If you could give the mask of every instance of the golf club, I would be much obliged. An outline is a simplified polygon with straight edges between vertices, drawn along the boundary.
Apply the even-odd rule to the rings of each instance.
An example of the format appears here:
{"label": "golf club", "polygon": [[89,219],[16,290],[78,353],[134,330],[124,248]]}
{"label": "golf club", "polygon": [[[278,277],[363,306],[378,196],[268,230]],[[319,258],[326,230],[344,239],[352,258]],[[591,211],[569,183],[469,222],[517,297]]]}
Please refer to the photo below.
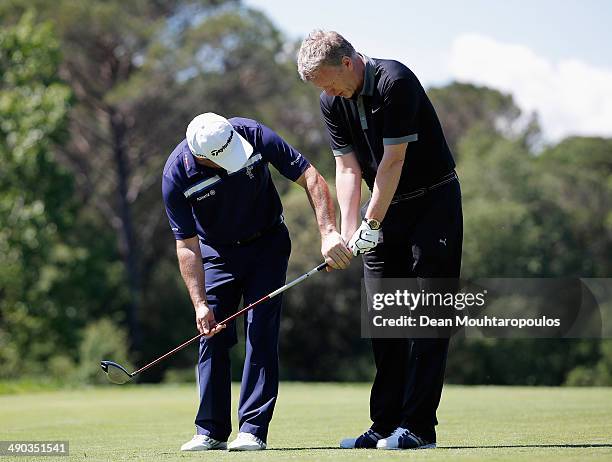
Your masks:
{"label": "golf club", "polygon": [[[116,384],[124,384],[140,373],[148,369],[168,357],[184,348],[202,337],[205,334],[198,334],[155,360],[131,373],[119,364],[112,361],[106,360],[101,361],[101,368],[107,375],[110,381]],[[301,282],[310,276],[324,269],[329,265],[324,262],[301,276],[283,286],[260,299],[250,304],[217,324],[218,325],[226,324],[263,302],[272,298]]]}

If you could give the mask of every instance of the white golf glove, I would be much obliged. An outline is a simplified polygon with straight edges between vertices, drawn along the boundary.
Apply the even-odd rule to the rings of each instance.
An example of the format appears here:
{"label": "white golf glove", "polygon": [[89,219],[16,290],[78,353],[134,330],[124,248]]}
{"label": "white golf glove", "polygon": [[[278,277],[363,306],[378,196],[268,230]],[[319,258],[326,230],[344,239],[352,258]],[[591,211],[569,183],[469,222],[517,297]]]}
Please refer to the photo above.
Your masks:
{"label": "white golf glove", "polygon": [[348,245],[354,256],[356,256],[367,252],[373,249],[378,243],[380,229],[372,229],[364,220],[360,226],[356,231],[351,238]]}

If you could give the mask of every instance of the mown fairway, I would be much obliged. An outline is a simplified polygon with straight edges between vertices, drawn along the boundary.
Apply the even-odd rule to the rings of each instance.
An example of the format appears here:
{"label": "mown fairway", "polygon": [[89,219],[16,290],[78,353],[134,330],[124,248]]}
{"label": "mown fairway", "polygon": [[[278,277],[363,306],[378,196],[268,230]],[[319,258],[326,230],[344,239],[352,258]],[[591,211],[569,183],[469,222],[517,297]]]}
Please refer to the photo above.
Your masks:
{"label": "mown fairway", "polygon": [[[238,461],[315,460],[338,461],[403,459],[435,461],[449,460],[612,460],[612,389],[589,388],[466,387],[446,386],[439,414],[438,449],[423,451],[336,450],[339,438],[362,432],[368,425],[369,384],[309,384],[283,383],[268,441],[270,450],[259,453],[230,453],[219,451],[207,453],[179,453],[179,446],[193,435],[192,423],[197,398],[195,386],[119,386],[69,391],[32,393],[0,396],[0,440],[70,440],[70,460],[156,460],[163,461],[182,460]],[[234,402],[239,391],[234,388]],[[52,460],[46,457],[29,460]],[[15,461],[27,458],[6,458]]]}

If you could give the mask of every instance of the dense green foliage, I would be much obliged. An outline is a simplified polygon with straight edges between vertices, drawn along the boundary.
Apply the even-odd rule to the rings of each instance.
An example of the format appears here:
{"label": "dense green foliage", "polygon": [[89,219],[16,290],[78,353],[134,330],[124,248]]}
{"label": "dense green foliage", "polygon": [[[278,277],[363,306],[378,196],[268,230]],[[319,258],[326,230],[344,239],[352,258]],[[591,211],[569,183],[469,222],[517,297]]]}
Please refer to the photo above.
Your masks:
{"label": "dense green foliage", "polygon": [[116,288],[109,280],[115,262],[105,256],[100,242],[89,238],[95,231],[76,222],[79,204],[74,200],[74,182],[71,173],[56,161],[51,149],[67,140],[67,118],[71,101],[70,88],[58,79],[59,45],[53,35],[50,24],[35,24],[32,14],[25,14],[16,26],[0,31],[0,69],[3,77],[0,98],[0,224],[0,321],[0,376],[12,377],[26,373],[53,374],[54,366],[70,365],[78,359],[77,347],[80,340],[80,329],[104,310],[103,303],[106,297],[112,297]]}
{"label": "dense green foliage", "polygon": [[[319,116],[317,91],[299,81],[294,62],[295,49],[265,16],[234,1],[28,1],[14,0],[0,5],[0,76],[0,377],[13,378],[37,374],[82,381],[96,381],[97,360],[106,355],[121,362],[128,356],[135,365],[157,356],[194,334],[192,309],[177,268],[173,239],[167,225],[160,193],[161,168],[192,116],[205,111],[256,118],[271,127],[302,151],[333,185],[333,163]],[[609,277],[612,271],[612,139],[570,138],[550,147],[541,142],[536,115],[523,115],[509,94],[464,83],[428,89],[458,161],[464,200],[465,231],[463,276]],[[357,259],[348,271],[319,275],[286,293],[281,340],[282,378],[305,380],[368,380],[373,369],[368,342],[359,338],[360,263]],[[461,383],[538,384],[612,384],[612,351],[608,342],[596,340],[456,340],[449,358],[448,381]],[[293,240],[290,278],[319,263],[318,234],[308,201],[300,188],[275,175]],[[167,367],[191,367],[196,356],[191,348],[147,374],[143,380],[160,381]],[[233,349],[236,376],[240,373],[241,347]]]}

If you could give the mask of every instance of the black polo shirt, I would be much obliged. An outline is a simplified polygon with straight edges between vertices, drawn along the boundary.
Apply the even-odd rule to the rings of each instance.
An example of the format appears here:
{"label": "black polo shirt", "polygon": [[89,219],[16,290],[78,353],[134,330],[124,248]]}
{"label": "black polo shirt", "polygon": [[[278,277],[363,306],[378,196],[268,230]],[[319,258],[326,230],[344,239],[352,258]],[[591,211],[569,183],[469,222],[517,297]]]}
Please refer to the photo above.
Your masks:
{"label": "black polo shirt", "polygon": [[455,163],[444,136],[439,120],[429,99],[417,78],[405,65],[393,60],[374,59],[363,56],[366,62],[363,88],[360,94],[350,99],[330,96],[323,92],[320,98],[321,110],[331,138],[331,146],[335,157],[354,151],[362,170],[362,176],[372,191],[378,166],[382,159],[385,146],[409,142],[396,194],[401,194],[434,184],[440,178],[454,169]]}

